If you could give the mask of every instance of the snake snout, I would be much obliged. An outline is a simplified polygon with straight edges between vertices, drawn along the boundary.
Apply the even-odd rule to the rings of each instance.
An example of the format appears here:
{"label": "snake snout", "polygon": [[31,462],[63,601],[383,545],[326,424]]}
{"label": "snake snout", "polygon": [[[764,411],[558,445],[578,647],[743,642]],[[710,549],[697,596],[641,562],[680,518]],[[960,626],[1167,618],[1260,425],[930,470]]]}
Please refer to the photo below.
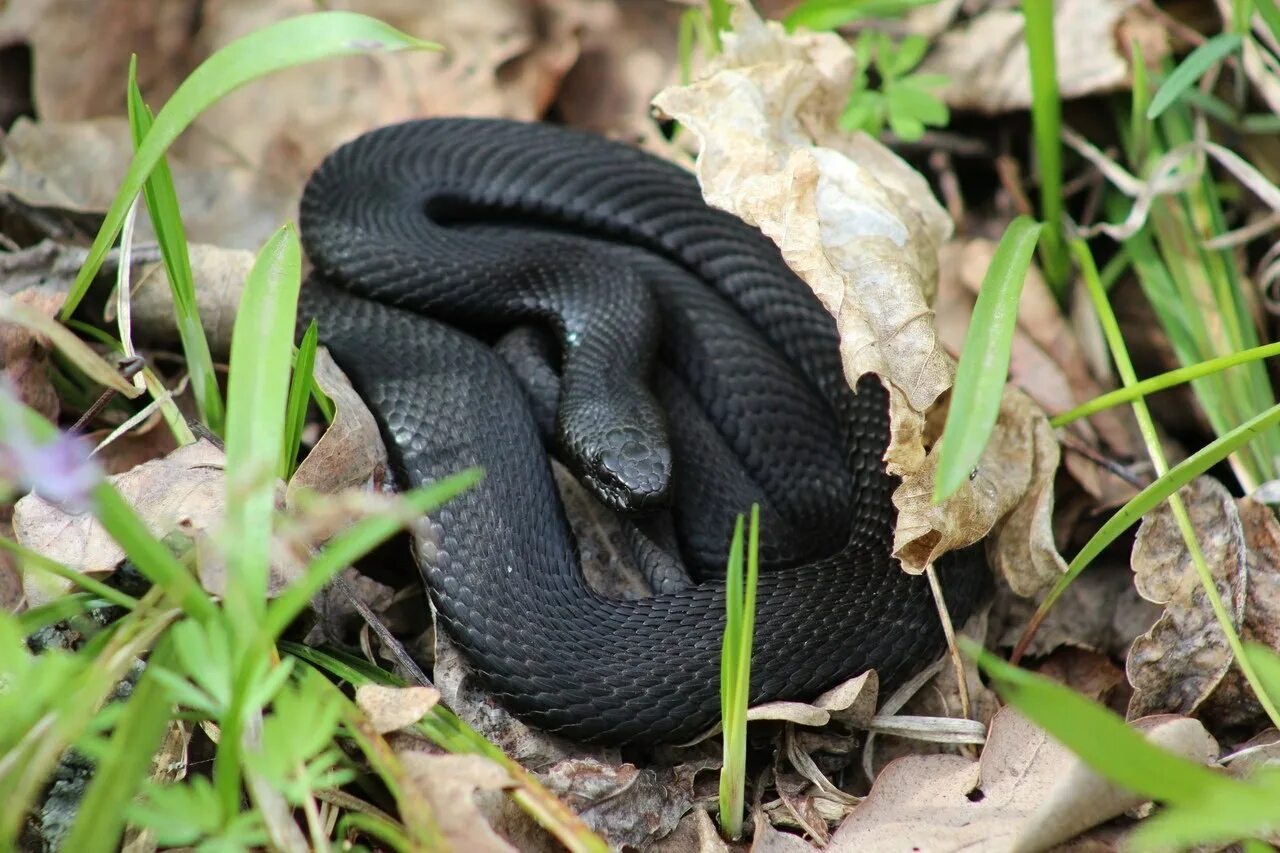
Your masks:
{"label": "snake snout", "polygon": [[591,455],[592,463],[591,470],[586,473],[587,484],[605,504],[616,511],[632,512],[653,509],[668,503],[672,466],[670,449],[663,441],[632,427],[616,427],[605,432],[600,449]]}

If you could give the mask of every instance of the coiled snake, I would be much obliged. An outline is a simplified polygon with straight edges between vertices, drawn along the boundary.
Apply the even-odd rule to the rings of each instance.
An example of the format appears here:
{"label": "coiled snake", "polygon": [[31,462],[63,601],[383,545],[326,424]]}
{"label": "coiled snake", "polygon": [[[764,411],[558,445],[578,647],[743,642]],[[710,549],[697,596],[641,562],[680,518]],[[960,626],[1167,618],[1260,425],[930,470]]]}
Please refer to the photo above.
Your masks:
{"label": "coiled snake", "polygon": [[[851,393],[841,369],[834,322],[765,237],[732,216],[706,206],[691,174],[637,150],[577,131],[497,120],[436,119],[378,129],[335,151],[312,176],[301,203],[301,233],[315,272],[303,293],[302,317],[317,317],[322,338],[379,420],[399,479],[414,486],[476,464],[485,467],[484,481],[434,514],[416,553],[440,620],[488,690],[530,723],[575,739],[619,743],[681,740],[717,722],[725,559],[734,515],[762,502],[762,555],[750,699],[808,698],[872,666],[892,686],[940,655],[945,643],[926,581],[904,574],[889,555],[895,514],[881,460],[888,441],[887,395],[876,377],[865,376]],[[636,550],[668,591],[635,601],[604,598],[585,582],[544,449],[544,441],[607,506],[636,515]],[[987,568],[970,553],[940,566],[952,616],[962,622],[981,595]],[[662,569],[684,564],[700,579],[683,585]]]}

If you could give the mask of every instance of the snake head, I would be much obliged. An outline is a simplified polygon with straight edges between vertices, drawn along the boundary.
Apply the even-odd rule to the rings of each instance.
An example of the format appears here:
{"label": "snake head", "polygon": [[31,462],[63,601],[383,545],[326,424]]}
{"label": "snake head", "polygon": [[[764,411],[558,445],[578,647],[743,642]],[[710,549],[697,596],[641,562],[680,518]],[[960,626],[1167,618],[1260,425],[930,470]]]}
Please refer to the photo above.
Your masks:
{"label": "snake head", "polygon": [[634,427],[615,427],[605,431],[596,447],[589,449],[585,469],[580,474],[585,484],[604,504],[614,511],[631,512],[655,509],[668,503],[671,475],[671,451],[664,441],[655,441],[654,436]]}

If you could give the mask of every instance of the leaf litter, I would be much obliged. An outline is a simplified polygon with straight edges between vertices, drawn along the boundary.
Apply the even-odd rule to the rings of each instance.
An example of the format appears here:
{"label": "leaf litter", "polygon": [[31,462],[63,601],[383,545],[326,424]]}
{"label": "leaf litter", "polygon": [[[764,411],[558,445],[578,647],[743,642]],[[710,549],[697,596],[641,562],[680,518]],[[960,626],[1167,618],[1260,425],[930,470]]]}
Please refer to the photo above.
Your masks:
{"label": "leaf litter", "polygon": [[[1066,322],[1033,269],[1021,308],[1011,376],[994,439],[969,486],[941,508],[928,500],[957,348],[991,243],[955,228],[920,175],[882,145],[836,127],[854,62],[846,41],[835,34],[791,34],[741,12],[721,56],[701,62],[694,83],[679,87],[673,23],[685,6],[660,0],[467,0],[427,4],[381,0],[361,9],[451,48],[445,53],[366,57],[284,74],[247,88],[201,119],[171,157],[190,236],[201,311],[216,352],[224,350],[250,254],[279,220],[292,215],[303,179],[328,149],[364,130],[409,116],[464,113],[536,119],[553,109],[564,121],[638,143],[684,163],[646,107],[650,98],[701,143],[696,170],[709,200],[762,227],[838,320],[847,376],[876,371],[890,390],[894,428],[889,463],[901,477],[897,554],[916,572],[946,551],[983,538],[1006,591],[993,636],[1006,647],[1019,621],[1020,597],[1041,593],[1064,569],[1056,545],[1069,542],[1081,512],[1054,506],[1059,441],[1044,418],[1099,393],[1110,377],[1081,368],[1098,360],[1081,330]],[[955,670],[944,665],[937,681],[878,717],[875,677],[855,679],[811,703],[776,703],[751,711],[774,744],[771,791],[753,810],[755,849],[876,849],[862,832],[935,851],[966,837],[1016,849],[1048,847],[1138,805],[1093,776],[1051,740],[996,702],[970,666],[964,671],[973,718],[991,726],[980,758],[921,752],[934,747],[885,735],[960,713]],[[1144,522],[1133,556],[1138,588],[1155,603],[1140,602],[1124,568],[1087,575],[1067,595],[1082,595],[1072,618],[1048,622],[1035,648],[1042,669],[1088,695],[1128,707],[1135,726],[1199,762],[1216,759],[1217,747],[1198,721],[1159,713],[1194,714],[1211,728],[1253,721],[1254,710],[1194,586],[1179,535],[1164,509]],[[28,43],[36,67],[35,120],[19,119],[5,136],[0,193],[74,221],[103,211],[132,150],[118,100],[126,55],[101,38],[104,17],[76,16],[71,0],[35,0],[0,9],[0,44]],[[625,761],[616,751],[583,749],[526,728],[473,688],[447,638],[435,637],[433,676],[444,703],[529,767],[614,844],[685,850],[727,850],[708,817],[718,760],[713,743],[660,751],[652,764]],[[951,76],[950,105],[999,113],[1026,103],[1025,57],[1002,5],[948,1],[914,10],[899,27],[939,37],[923,68]],[[393,734],[406,773],[456,846],[467,849],[551,849],[552,841],[501,794],[514,783],[498,764],[411,747],[403,734]],[[1275,644],[1274,520],[1269,510],[1205,480],[1188,487],[1197,529],[1244,636]],[[192,4],[172,3],[161,17],[123,6],[108,21],[122,44],[146,34],[139,80],[149,100],[159,104],[200,56],[253,27],[305,10],[301,0],[209,5],[193,31]],[[198,541],[216,520],[221,496],[219,451],[206,443],[174,450],[153,417],[116,481],[159,533],[177,529]],[[280,499],[292,508],[309,493],[384,486],[385,457],[368,409],[321,353],[316,379],[338,410]],[[1057,14],[1067,42],[1107,48],[1063,52],[1059,68],[1068,98],[1127,86],[1128,59],[1113,46],[1139,36],[1149,61],[1168,48],[1164,30],[1129,3],[1077,0]],[[120,561],[112,543],[83,519],[27,496],[15,516],[15,537],[93,572],[110,573]],[[643,580],[618,572],[619,531],[562,482],[593,582],[616,595],[643,595]],[[141,342],[171,347],[169,289],[154,255],[134,262],[134,323]],[[78,265],[77,250],[51,243],[1,255],[8,294],[23,275],[57,299]],[[377,503],[345,492],[322,513],[311,504],[276,552],[284,571],[317,542]],[[361,694],[377,731],[395,732],[438,700],[429,687]],[[1061,459],[1085,505],[1109,506],[1133,488],[1069,452]],[[1127,414],[1093,419],[1076,434],[1091,450],[1127,458],[1140,452]],[[62,590],[27,572],[16,589],[0,561],[0,602],[37,604]],[[392,625],[400,592],[351,568],[346,576]],[[22,377],[42,377],[47,350],[19,337],[6,361]],[[1273,756],[1274,737],[1238,747],[1238,767]],[[848,781],[860,759],[876,782],[870,789]],[[1111,661],[1127,653],[1133,693]],[[1245,56],[1246,73],[1270,86],[1255,57]],[[49,395],[38,380],[23,396]],[[1115,839],[1114,826],[1091,837]]]}

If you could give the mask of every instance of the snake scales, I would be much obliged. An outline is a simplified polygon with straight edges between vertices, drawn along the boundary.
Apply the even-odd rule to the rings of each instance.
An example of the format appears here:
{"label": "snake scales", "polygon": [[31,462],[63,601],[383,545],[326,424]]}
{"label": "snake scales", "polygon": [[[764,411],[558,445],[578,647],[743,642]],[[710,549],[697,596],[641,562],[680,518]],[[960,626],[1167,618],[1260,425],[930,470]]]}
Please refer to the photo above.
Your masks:
{"label": "snake scales", "polygon": [[[903,573],[891,556],[894,482],[881,463],[888,439],[887,394],[874,376],[863,377],[852,394],[841,370],[834,322],[761,233],[706,205],[690,174],[632,148],[567,129],[495,120],[435,119],[382,128],[338,149],[312,176],[301,203],[301,237],[316,270],[304,291],[301,316],[317,318],[322,338],[376,415],[401,484],[418,485],[476,464],[487,471],[481,483],[434,514],[416,553],[440,620],[487,689],[528,722],[571,738],[618,744],[690,738],[718,721],[720,652],[725,606],[723,568],[733,516],[758,500],[765,507],[750,700],[808,698],[870,667],[891,687],[937,657],[945,645],[927,583]],[[699,581],[684,584],[658,572],[667,591],[637,601],[604,598],[585,582],[543,442],[607,505],[635,516],[637,553],[652,566],[688,565]],[[940,567],[952,616],[962,622],[981,595],[987,569],[973,553],[947,559]]]}

